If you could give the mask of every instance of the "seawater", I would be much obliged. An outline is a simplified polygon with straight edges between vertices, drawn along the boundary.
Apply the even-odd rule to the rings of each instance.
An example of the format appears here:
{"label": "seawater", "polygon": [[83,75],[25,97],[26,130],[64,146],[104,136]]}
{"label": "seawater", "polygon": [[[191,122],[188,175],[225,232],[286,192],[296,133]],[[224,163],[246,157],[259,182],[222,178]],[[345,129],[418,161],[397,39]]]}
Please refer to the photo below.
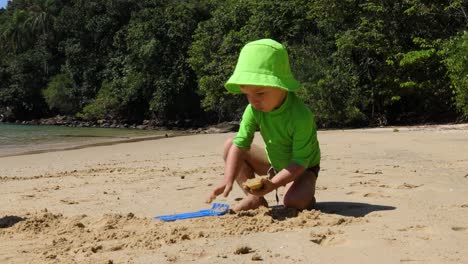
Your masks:
{"label": "seawater", "polygon": [[139,138],[153,137],[162,136],[172,131],[147,130],[132,129],[110,128],[71,127],[61,126],[33,125],[26,125],[8,124],[0,123],[0,156],[7,156],[33,152],[44,152],[108,142],[113,142],[124,141]]}

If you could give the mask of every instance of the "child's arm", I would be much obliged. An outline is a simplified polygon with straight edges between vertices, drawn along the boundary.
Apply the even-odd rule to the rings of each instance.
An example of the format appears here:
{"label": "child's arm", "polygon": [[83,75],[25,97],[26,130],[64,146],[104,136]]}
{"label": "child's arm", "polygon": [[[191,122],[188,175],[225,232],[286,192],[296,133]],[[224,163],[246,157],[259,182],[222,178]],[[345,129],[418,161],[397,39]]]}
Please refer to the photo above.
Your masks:
{"label": "child's arm", "polygon": [[207,203],[211,203],[217,196],[223,193],[224,197],[227,197],[231,191],[233,183],[235,179],[239,172],[241,162],[245,157],[245,155],[251,144],[257,127],[256,121],[251,105],[248,105],[245,110],[242,119],[239,130],[234,139],[233,143],[228,152],[226,156],[226,162],[224,174],[224,177],[221,182],[212,192],[206,200]]}
{"label": "child's arm", "polygon": [[281,186],[283,186],[290,182],[294,181],[297,177],[304,173],[306,169],[304,167],[294,163],[290,163],[288,166],[276,174],[271,180],[271,181],[275,187],[275,189]]}
{"label": "child's arm", "polygon": [[216,187],[214,189],[205,202],[211,203],[216,197],[222,193],[224,197],[227,197],[232,190],[235,179],[239,172],[240,167],[240,163],[244,156],[246,151],[243,149],[238,147],[233,144],[227,153],[225,170],[224,172],[224,176],[220,184]]}

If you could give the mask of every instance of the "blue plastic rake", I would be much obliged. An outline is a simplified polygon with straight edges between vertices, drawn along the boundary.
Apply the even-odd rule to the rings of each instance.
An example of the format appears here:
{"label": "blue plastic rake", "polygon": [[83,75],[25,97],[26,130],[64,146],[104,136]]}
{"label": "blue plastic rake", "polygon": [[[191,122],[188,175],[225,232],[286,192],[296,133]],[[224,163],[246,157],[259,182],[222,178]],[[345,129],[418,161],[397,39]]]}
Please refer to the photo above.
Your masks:
{"label": "blue plastic rake", "polygon": [[163,220],[164,221],[172,221],[185,219],[202,217],[209,216],[218,216],[226,214],[229,210],[229,206],[228,204],[218,203],[213,203],[212,207],[209,209],[202,210],[194,212],[185,213],[168,215],[158,216],[153,217],[153,219]]}

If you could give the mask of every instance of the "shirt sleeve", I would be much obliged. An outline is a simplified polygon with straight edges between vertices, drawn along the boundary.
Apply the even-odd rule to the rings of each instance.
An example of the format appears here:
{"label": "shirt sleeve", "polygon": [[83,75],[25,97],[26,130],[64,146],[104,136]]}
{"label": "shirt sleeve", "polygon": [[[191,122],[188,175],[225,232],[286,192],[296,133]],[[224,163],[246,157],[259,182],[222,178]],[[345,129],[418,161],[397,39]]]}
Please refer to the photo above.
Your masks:
{"label": "shirt sleeve", "polygon": [[317,138],[317,134],[315,120],[313,115],[310,111],[305,117],[298,120],[294,123],[293,145],[292,162],[297,164],[306,168],[317,165],[320,161],[320,151],[318,142]]}
{"label": "shirt sleeve", "polygon": [[249,104],[246,108],[243,114],[238,133],[237,134],[233,141],[234,145],[235,145],[240,148],[246,149],[250,149],[251,144],[253,140],[255,132],[257,128],[257,124],[251,105]]}

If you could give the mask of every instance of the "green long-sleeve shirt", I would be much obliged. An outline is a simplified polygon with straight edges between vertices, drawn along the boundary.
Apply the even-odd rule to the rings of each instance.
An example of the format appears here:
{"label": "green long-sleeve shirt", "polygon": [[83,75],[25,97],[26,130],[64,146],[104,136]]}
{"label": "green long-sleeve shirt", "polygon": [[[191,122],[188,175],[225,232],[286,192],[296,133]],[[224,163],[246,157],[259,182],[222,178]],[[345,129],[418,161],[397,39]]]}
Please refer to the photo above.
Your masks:
{"label": "green long-sleeve shirt", "polygon": [[244,149],[249,149],[254,137],[255,131],[259,128],[266,147],[267,156],[272,166],[278,171],[286,167],[291,163],[294,163],[307,168],[317,165],[320,161],[320,150],[318,140],[314,115],[308,107],[292,92],[288,92],[286,99],[280,107],[270,112],[262,112],[255,109],[249,104],[246,108],[243,115],[239,130],[233,142],[237,146]]}

